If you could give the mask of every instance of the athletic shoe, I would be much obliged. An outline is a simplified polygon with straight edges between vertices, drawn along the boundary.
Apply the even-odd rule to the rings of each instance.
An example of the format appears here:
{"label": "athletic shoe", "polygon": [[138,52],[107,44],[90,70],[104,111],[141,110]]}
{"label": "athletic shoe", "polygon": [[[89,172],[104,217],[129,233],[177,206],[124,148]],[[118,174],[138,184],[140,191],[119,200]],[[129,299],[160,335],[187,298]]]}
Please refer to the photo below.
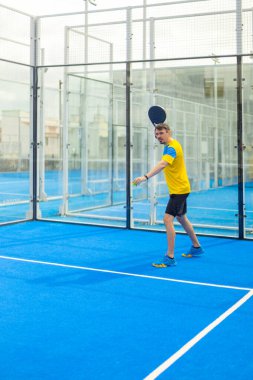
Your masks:
{"label": "athletic shoe", "polygon": [[192,246],[187,253],[183,253],[182,256],[187,258],[198,257],[202,256],[204,253],[204,249],[203,251],[202,247],[196,248]]}
{"label": "athletic shoe", "polygon": [[165,268],[171,266],[175,266],[176,264],[176,262],[175,258],[170,258],[169,256],[165,255],[161,261],[157,263],[152,263],[152,267],[153,266],[157,268]]}

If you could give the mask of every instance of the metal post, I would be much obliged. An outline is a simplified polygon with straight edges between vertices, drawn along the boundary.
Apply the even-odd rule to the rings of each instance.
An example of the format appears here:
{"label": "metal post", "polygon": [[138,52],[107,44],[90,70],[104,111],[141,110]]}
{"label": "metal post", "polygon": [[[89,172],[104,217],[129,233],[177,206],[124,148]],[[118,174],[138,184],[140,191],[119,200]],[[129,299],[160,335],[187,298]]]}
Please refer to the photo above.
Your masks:
{"label": "metal post", "polygon": [[[81,131],[81,145],[80,149],[81,167],[81,194],[88,194],[88,170],[89,166],[88,143],[88,130],[89,126],[87,120],[88,120],[87,99],[87,76],[88,68],[85,64],[84,71],[84,81],[81,86],[81,90],[83,90],[80,95],[80,103],[81,103],[80,107]],[[88,64],[89,58],[89,41],[88,37],[89,25],[88,26],[89,20],[89,16],[88,14],[90,1],[85,0],[85,7],[84,30],[84,62]]]}
{"label": "metal post", "polygon": [[[69,167],[68,163],[69,155],[68,130],[69,116],[69,81],[68,68],[66,65],[64,68],[64,86],[63,109],[63,120],[62,143],[62,159],[63,165],[62,163],[63,173],[63,202],[59,209],[60,215],[65,215],[68,211],[68,201],[69,197],[68,190],[68,173]],[[64,60],[65,64],[68,64],[68,60],[69,54],[68,50],[69,48],[69,31],[68,27],[65,27],[65,43]]]}
{"label": "metal post", "polygon": [[146,73],[146,69],[147,63],[146,65],[147,51],[146,45],[147,43],[147,5],[146,1],[148,0],[143,0],[143,45],[143,62],[144,60],[142,67],[143,71],[142,78],[142,86],[144,89],[144,91],[146,91],[147,79]]}
{"label": "metal post", "polygon": [[244,209],[245,205],[244,182],[244,176],[243,153],[244,146],[243,141],[243,112],[242,89],[242,30],[242,4],[241,0],[236,0],[236,25],[237,47],[237,146],[238,168],[238,217],[239,235],[239,239],[244,239],[245,223],[245,216]]}
{"label": "metal post", "polygon": [[126,65],[126,227],[130,230],[132,223],[132,189],[131,185],[132,175],[132,138],[131,127],[132,129],[131,120],[131,64],[128,62]]}
{"label": "metal post", "polygon": [[33,123],[32,121],[33,131],[32,153],[33,159],[33,198],[32,196],[33,202],[33,219],[36,220],[38,216],[37,211],[37,203],[38,199],[37,190],[37,147],[38,144],[37,137],[37,97],[38,79],[37,68],[33,66],[33,104],[32,115]]}
{"label": "metal post", "polygon": [[[39,152],[39,166],[38,164],[39,170],[39,182],[38,195],[39,199],[44,201],[48,198],[45,192],[45,127],[44,106],[45,102],[44,101],[44,76],[46,69],[42,68],[40,70],[40,99],[39,103],[40,107],[39,108],[40,110],[38,120],[39,134],[38,132],[39,140],[39,146],[38,144]],[[44,49],[41,49],[41,65],[44,65]]]}
{"label": "metal post", "polygon": [[[195,153],[197,173],[196,174],[195,181],[196,179],[196,190],[201,190],[202,172],[202,166],[201,153],[200,149],[197,149]],[[194,107],[195,117],[195,125],[197,136],[196,135],[197,142],[197,146],[200,147],[201,147],[201,138],[200,133],[201,135],[200,120],[200,105],[197,103],[196,102]]]}
{"label": "metal post", "polygon": [[132,25],[131,10],[129,7],[127,10],[127,43],[126,50],[127,48],[126,56],[127,54],[126,75],[126,228],[130,229],[132,226],[132,188],[131,184],[132,176],[132,147],[133,149],[132,141],[132,134],[131,113],[131,66],[132,40]]}
{"label": "metal post", "polygon": [[29,168],[30,190],[30,206],[27,212],[26,216],[31,219],[36,220],[38,215],[37,200],[37,160],[37,104],[38,78],[36,65],[37,63],[37,18],[31,18],[30,28],[31,32],[30,35],[31,39],[30,56],[31,69],[30,78],[31,83],[30,92],[30,157]]}
{"label": "metal post", "polygon": [[237,146],[238,168],[238,215],[239,237],[240,239],[244,239],[245,218],[244,209],[245,204],[244,183],[244,176],[243,153],[243,146],[244,148],[243,139],[243,116],[242,93],[242,58],[239,54],[237,57]]}
{"label": "metal post", "polygon": [[[150,105],[156,105],[156,98],[155,94],[156,90],[155,65],[154,58],[155,60],[155,22],[154,18],[150,18],[150,61],[151,59],[150,66]],[[150,208],[149,222],[152,226],[156,223],[157,217],[157,200],[156,189],[158,181],[156,175],[150,183],[149,181],[150,203]],[[156,156],[155,152],[158,144],[154,140],[154,135],[153,130],[151,127],[148,136],[148,154],[150,158],[151,164],[153,167],[156,162]]]}
{"label": "metal post", "polygon": [[216,57],[213,58],[214,62],[214,109],[215,107],[214,116],[215,120],[214,121],[215,125],[214,126],[214,187],[217,188],[219,184],[218,183],[219,162],[218,159],[218,146],[219,142],[218,133],[219,135],[218,126],[218,87],[217,68],[217,64],[219,61]]}

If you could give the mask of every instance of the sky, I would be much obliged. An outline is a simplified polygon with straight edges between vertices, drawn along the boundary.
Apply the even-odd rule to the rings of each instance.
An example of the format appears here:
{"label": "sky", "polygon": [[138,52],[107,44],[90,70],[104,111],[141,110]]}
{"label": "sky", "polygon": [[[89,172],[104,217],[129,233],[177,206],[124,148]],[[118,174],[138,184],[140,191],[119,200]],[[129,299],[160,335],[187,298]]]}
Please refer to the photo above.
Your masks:
{"label": "sky", "polygon": [[[35,16],[49,14],[84,11],[85,7],[85,0],[21,0],[0,0],[0,4],[10,7]],[[143,0],[91,0],[89,1],[94,2],[98,5],[95,6],[89,3],[88,4],[88,9],[90,10],[110,8],[130,6],[139,5],[143,4]],[[151,1],[156,4],[157,0]]]}
{"label": "sky", "polygon": [[[85,1],[88,1],[88,8],[90,10],[112,8],[131,6],[142,5],[146,2],[146,4],[166,3],[178,1],[180,2],[180,0],[0,0],[0,4],[10,7],[35,16],[50,14],[57,14],[69,12],[77,12],[85,10]],[[222,4],[226,3],[228,7],[234,8],[237,0],[200,0],[201,3],[205,1],[211,5],[213,3]],[[252,7],[252,0],[241,0],[243,7]],[[95,2],[96,6],[89,3],[89,2]],[[193,4],[197,0],[192,0]]]}

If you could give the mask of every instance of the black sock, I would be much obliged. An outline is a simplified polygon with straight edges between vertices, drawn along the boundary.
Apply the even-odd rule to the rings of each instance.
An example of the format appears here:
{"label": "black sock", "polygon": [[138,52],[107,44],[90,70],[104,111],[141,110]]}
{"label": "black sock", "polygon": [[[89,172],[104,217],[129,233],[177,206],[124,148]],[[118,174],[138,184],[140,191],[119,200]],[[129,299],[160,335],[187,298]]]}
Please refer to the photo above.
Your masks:
{"label": "black sock", "polygon": [[193,248],[198,249],[200,248],[200,246],[198,247],[194,247],[193,245]]}

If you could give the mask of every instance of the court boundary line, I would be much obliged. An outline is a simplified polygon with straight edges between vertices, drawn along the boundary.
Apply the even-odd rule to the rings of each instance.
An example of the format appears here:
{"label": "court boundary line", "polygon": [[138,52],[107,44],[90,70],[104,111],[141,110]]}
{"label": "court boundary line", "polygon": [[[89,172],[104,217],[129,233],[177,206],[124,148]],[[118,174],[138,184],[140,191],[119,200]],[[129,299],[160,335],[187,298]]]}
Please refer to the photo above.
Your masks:
{"label": "court boundary line", "polygon": [[170,367],[185,354],[208,334],[219,325],[227,318],[237,310],[253,296],[253,290],[250,290],[247,294],[234,304],[206,327],[202,330],[196,335],[177,351],[148,375],[142,380],[154,380],[163,373]]}
{"label": "court boundary line", "polygon": [[193,285],[212,287],[219,288],[237,290],[244,291],[253,292],[253,288],[241,287],[227,285],[208,283],[177,279],[148,275],[132,273],[98,268],[94,268],[82,266],[52,262],[37,260],[29,259],[0,255],[0,259],[14,261],[25,262],[35,264],[51,266],[67,268],[74,269],[89,271],[115,274],[125,276],[133,277],[150,279],[164,281],[179,283]]}

